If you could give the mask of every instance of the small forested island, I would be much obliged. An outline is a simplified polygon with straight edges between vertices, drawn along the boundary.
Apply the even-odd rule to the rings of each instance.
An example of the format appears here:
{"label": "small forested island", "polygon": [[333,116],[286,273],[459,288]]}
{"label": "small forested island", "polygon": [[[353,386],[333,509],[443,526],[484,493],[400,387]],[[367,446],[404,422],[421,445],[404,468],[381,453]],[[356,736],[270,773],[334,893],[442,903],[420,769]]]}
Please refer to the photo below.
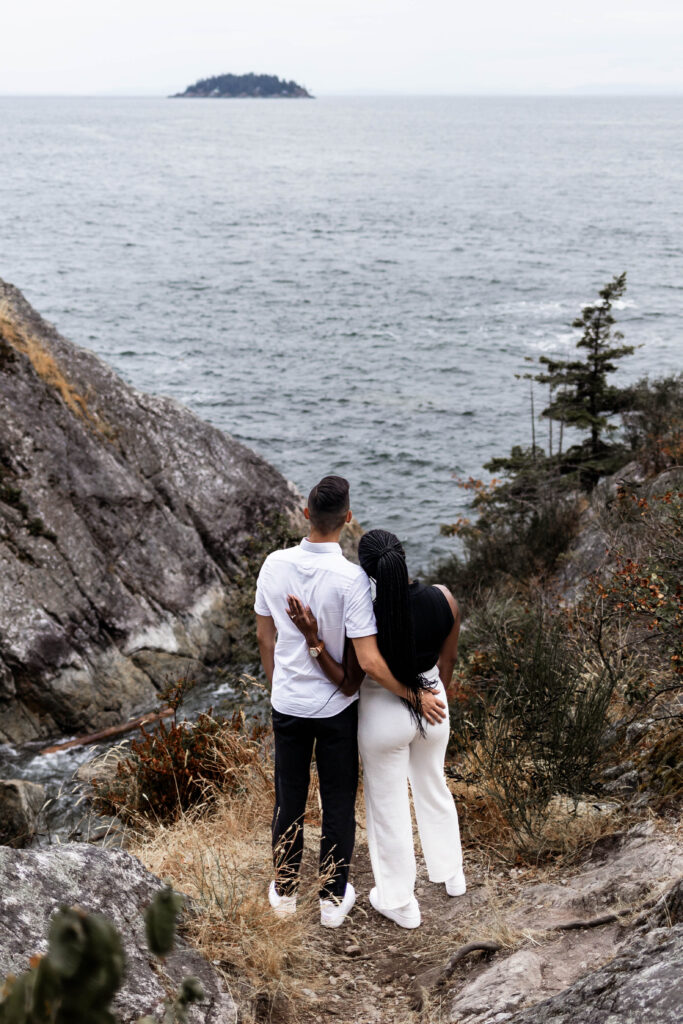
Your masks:
{"label": "small forested island", "polygon": [[187,87],[184,92],[175,94],[170,98],[237,98],[242,97],[265,98],[313,98],[305,88],[292,80],[286,81],[274,75],[258,74],[251,72],[243,75],[225,74],[202,79]]}

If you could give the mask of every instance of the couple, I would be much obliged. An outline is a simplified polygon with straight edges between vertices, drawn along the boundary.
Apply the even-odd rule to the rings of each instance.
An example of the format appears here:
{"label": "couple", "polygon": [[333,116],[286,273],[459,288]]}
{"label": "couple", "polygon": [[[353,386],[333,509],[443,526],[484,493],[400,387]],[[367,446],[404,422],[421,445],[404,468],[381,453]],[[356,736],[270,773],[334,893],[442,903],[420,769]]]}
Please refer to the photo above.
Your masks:
{"label": "couple", "polygon": [[[255,607],[260,655],[271,688],[275,759],[275,805],[272,830],[275,877],[269,892],[270,904],[279,916],[295,912],[303,841],[303,824],[314,744],[322,807],[321,868],[325,880],[320,894],[321,924],[329,928],[341,925],[355,902],[355,891],[348,878],[355,837],[355,811],[359,747],[363,764],[368,843],[375,883],[368,897],[375,910],[404,928],[418,928],[422,916],[414,892],[416,870],[408,787],[410,781],[422,848],[431,882],[445,883],[449,896],[461,895],[465,890],[457,812],[444,776],[444,759],[449,733],[446,697],[456,657],[460,619],[457,604],[447,589],[409,581],[403,548],[395,535],[376,529],[362,536],[359,547],[360,568],[345,558],[338,543],[343,526],[351,520],[348,481],[329,475],[312,489],[304,514],[310,525],[309,536],[297,547],[274,552],[266,558],[258,578]],[[373,606],[370,579],[375,581],[376,597]]]}

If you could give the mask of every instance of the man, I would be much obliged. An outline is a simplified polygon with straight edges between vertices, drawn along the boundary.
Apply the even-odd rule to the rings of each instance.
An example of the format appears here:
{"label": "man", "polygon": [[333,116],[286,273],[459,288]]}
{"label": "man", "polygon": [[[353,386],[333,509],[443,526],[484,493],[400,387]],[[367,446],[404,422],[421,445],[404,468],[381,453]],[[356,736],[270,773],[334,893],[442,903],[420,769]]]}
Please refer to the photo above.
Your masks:
{"label": "man", "polygon": [[[317,662],[324,650],[341,663],[346,636],[352,640],[360,669],[400,697],[409,697],[408,691],[392,674],[378,649],[370,585],[363,571],[344,557],[338,542],[344,525],[351,520],[348,481],[338,476],[326,476],[311,490],[304,515],[310,524],[309,536],[297,547],[274,552],[267,557],[259,574],[255,604],[258,642],[263,666],[271,688],[275,759],[275,804],[272,830],[275,877],[269,889],[269,902],[278,916],[294,912],[303,844],[303,824],[314,744],[322,805],[321,870],[329,876],[320,892],[321,924],[329,928],[341,925],[355,902],[355,892],[347,877],[355,839],[355,803],[358,775],[357,724],[357,694],[347,696],[329,681]],[[288,595],[295,594],[314,609],[319,628],[319,644],[311,648],[288,615]],[[445,717],[442,701],[428,691],[423,697],[423,713],[429,722]]]}

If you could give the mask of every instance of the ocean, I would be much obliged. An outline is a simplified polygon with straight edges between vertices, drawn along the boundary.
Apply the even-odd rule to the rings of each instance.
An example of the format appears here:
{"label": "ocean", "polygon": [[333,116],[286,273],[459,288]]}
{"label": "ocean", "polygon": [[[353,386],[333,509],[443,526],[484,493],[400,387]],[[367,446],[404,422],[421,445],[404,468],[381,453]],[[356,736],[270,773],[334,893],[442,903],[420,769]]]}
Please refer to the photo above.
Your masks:
{"label": "ocean", "polygon": [[66,337],[97,352],[139,389],[171,395],[261,453],[305,492],[323,473],[340,472],[351,480],[354,511],[365,527],[386,526],[406,541],[413,573],[425,568],[458,544],[439,535],[439,526],[466,512],[467,498],[453,476],[480,476],[486,460],[530,439],[529,384],[514,376],[528,372],[542,353],[570,353],[576,336],[570,322],[613,274],[628,271],[628,291],[616,311],[626,342],[639,346],[618,372],[621,381],[680,370],[683,333],[683,98],[576,98],[329,98],[312,101],[198,100],[91,98],[0,98],[0,276],[16,285]]}

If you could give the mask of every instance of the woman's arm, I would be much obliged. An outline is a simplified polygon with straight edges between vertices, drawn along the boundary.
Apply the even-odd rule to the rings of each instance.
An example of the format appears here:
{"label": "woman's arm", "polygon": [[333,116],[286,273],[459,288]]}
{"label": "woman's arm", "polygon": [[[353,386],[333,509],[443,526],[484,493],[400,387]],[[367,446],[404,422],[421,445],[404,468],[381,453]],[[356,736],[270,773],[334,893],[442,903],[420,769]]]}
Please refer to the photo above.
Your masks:
{"label": "woman's arm", "polygon": [[451,697],[453,689],[452,681],[455,662],[457,658],[459,636],[461,624],[460,610],[456,600],[448,588],[437,584],[438,589],[443,593],[447,600],[453,614],[454,624],[443,644],[438,658],[437,667],[447,695]]}
{"label": "woman's arm", "polygon": [[[365,674],[360,667],[352,644],[347,641],[345,645],[343,660],[340,665],[330,654],[325,646],[316,660],[330,681],[336,685],[345,696],[351,696],[357,692]],[[309,648],[318,647],[320,643],[317,621],[309,606],[304,606],[300,599],[293,595],[288,595],[288,616],[302,633]]]}

